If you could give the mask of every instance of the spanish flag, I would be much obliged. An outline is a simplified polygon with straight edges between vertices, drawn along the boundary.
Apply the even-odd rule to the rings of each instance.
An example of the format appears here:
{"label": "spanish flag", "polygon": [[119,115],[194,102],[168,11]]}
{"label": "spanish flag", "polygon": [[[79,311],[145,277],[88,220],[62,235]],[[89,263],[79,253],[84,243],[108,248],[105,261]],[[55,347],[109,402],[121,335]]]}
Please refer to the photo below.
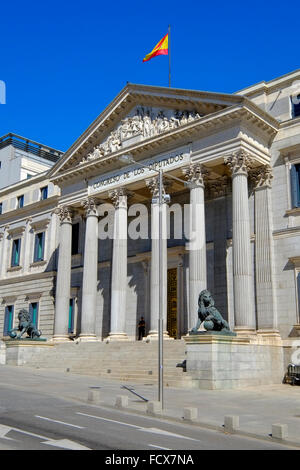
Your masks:
{"label": "spanish flag", "polygon": [[166,34],[158,43],[150,53],[146,55],[146,56],[143,60],[143,62],[145,62],[156,56],[161,55],[168,55],[168,34]]}

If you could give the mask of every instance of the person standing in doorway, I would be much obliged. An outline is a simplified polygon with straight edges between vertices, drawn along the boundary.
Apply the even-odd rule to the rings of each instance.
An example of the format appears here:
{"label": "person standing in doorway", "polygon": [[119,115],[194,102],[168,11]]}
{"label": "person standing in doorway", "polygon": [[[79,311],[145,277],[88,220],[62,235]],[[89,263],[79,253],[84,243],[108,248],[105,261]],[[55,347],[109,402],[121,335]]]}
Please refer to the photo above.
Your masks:
{"label": "person standing in doorway", "polygon": [[145,335],[145,321],[143,315],[140,319],[140,320],[138,324],[138,340],[142,340],[142,339]]}

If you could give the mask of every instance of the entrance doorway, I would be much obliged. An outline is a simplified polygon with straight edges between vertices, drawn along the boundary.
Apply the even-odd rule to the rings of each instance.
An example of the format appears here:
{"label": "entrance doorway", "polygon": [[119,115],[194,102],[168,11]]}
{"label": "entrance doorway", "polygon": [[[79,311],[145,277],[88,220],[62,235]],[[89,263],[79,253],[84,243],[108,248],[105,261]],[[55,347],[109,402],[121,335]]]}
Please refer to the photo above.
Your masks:
{"label": "entrance doorway", "polygon": [[167,329],[170,337],[177,338],[178,336],[177,312],[177,268],[171,268],[173,269],[168,269],[167,274]]}

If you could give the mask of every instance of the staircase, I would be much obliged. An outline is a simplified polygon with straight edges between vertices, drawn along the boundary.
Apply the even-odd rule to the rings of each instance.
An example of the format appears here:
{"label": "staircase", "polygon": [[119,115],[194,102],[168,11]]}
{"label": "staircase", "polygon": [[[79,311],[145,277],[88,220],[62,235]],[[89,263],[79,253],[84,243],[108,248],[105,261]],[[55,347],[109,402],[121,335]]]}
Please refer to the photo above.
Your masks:
{"label": "staircase", "polygon": [[[33,354],[31,359],[26,361],[25,366],[51,369],[86,375],[97,376],[120,382],[151,384],[157,384],[158,378],[158,341],[152,341],[148,343],[144,341],[106,342],[75,342],[55,344],[51,347],[40,349],[38,355]],[[163,348],[164,382],[164,386],[175,387],[190,387],[191,377],[187,376],[182,367],[176,367],[178,363],[182,363],[185,359],[185,340],[165,340]]]}

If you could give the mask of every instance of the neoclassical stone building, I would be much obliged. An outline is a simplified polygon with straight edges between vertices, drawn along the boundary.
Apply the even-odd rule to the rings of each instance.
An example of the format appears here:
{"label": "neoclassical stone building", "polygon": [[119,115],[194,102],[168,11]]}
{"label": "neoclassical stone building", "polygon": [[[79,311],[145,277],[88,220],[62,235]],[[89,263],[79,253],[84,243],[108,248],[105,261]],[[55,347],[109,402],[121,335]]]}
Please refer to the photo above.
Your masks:
{"label": "neoclassical stone building", "polygon": [[[48,171],[0,190],[0,199],[3,209],[0,218],[0,329],[4,337],[17,320],[18,310],[23,307],[30,309],[33,319],[44,335],[56,341],[69,341],[74,335],[83,341],[104,340],[136,340],[137,323],[142,315],[146,320],[146,333],[149,338],[157,337],[159,290],[158,266],[161,261],[163,268],[162,286],[165,337],[181,338],[196,324],[198,292],[207,287],[211,292],[217,307],[238,334],[274,339],[281,338],[286,348],[296,339],[300,328],[299,310],[300,248],[300,118],[298,101],[300,70],[268,82],[262,82],[233,94],[227,94],[128,84],[101,114]],[[158,254],[158,171],[163,168],[164,195],[171,196],[163,208],[163,257]],[[25,195],[26,203],[18,209],[15,203],[20,195]],[[40,191],[48,185],[47,198],[41,200]]]}

